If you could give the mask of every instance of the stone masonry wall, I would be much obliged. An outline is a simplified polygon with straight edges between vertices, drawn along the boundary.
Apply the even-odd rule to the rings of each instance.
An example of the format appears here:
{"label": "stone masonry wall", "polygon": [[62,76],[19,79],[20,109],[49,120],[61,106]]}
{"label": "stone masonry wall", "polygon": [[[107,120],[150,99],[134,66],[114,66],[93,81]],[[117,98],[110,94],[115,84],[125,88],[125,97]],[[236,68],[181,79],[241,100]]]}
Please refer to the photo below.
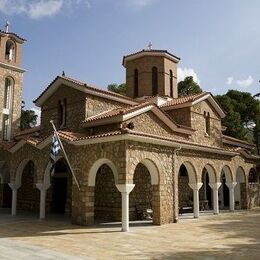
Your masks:
{"label": "stone masonry wall", "polygon": [[136,168],[134,174],[133,183],[136,185],[130,194],[129,198],[130,214],[130,220],[138,220],[138,210],[142,210],[144,211],[147,209],[152,209],[152,205],[154,204],[153,199],[153,188],[151,184],[151,177],[149,172],[143,164],[139,163]]}
{"label": "stone masonry wall", "polygon": [[115,181],[113,173],[107,164],[100,167],[96,176],[96,182],[94,200],[94,205],[95,209],[94,214],[95,221],[99,222],[100,221],[121,221],[121,195],[115,185]]}
{"label": "stone masonry wall", "polygon": [[22,95],[23,81],[23,74],[19,72],[5,68],[3,68],[0,64],[0,139],[2,139],[3,116],[4,98],[5,81],[7,77],[13,78],[14,82],[13,96],[12,105],[11,117],[12,127],[12,132],[11,137],[12,137],[20,131],[20,123]]}
{"label": "stone masonry wall", "polygon": [[191,127],[191,114],[190,107],[186,108],[182,108],[170,110],[166,111],[166,112],[172,119],[172,120],[181,125],[182,125],[186,126]]}
{"label": "stone masonry wall", "polygon": [[180,133],[174,132],[156,116],[152,113],[154,112],[149,111],[148,113],[145,113],[135,117],[130,120],[126,121],[125,124],[132,122],[134,123],[134,129],[132,130],[136,131],[155,135],[162,136],[178,140],[189,140],[188,136]]}
{"label": "stone masonry wall", "polygon": [[260,205],[260,184],[258,183],[249,183],[248,190],[248,208],[250,208],[259,207]]}
{"label": "stone masonry wall", "polygon": [[[192,136],[191,140],[197,143],[206,145],[211,146],[215,146],[222,147],[221,134],[221,120],[218,116],[217,114],[209,104],[207,101],[203,101],[193,106],[191,112],[191,127],[197,131],[192,135]],[[210,115],[210,135],[206,135],[205,125],[204,110],[207,114],[209,111]]]}
{"label": "stone masonry wall", "polygon": [[189,182],[188,176],[179,176],[178,187],[179,203],[179,207],[192,206],[193,204],[193,192],[191,188],[190,188],[188,184]]}
{"label": "stone masonry wall", "polygon": [[17,198],[17,209],[19,210],[36,211],[34,212],[39,211],[39,206],[40,194],[39,190],[35,187],[34,183],[34,167],[32,162],[29,162],[25,167],[22,176],[22,184],[20,188],[18,189]]}

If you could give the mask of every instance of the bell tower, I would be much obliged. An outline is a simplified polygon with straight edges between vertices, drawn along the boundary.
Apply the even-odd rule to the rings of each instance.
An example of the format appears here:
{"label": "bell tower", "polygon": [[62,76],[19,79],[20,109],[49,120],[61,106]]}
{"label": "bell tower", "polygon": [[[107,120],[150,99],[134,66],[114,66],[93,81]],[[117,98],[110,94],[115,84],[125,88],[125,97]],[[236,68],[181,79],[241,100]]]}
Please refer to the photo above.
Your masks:
{"label": "bell tower", "polygon": [[21,66],[22,52],[22,45],[26,40],[22,38],[16,34],[9,31],[10,24],[7,22],[4,30],[0,30],[0,97],[0,140],[4,141],[8,141],[12,140],[13,136],[19,131],[20,125],[21,110],[23,81],[23,75],[25,71]]}
{"label": "bell tower", "polygon": [[145,96],[167,96],[173,98],[178,98],[177,77],[177,65],[180,60],[178,57],[170,53],[166,50],[155,50],[151,48],[151,44],[149,44],[149,48],[123,57],[123,65],[126,69],[126,76],[127,96],[134,98],[139,98]]}

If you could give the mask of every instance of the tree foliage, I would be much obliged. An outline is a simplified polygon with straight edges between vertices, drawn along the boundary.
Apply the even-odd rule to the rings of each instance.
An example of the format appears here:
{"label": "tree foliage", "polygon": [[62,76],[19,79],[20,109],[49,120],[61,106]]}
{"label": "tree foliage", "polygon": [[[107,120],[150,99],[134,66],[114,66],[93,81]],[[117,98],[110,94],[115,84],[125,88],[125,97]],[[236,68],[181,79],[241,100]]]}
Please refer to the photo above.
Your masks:
{"label": "tree foliage", "polygon": [[109,84],[107,88],[108,90],[122,95],[126,95],[126,84],[124,83],[120,84],[112,83],[114,84]]}
{"label": "tree foliage", "polygon": [[224,95],[215,96],[217,100],[225,111],[227,115],[222,121],[222,122],[227,128],[224,133],[233,137],[246,140],[251,142],[255,142],[254,137],[254,132],[256,131],[257,119],[257,115],[259,115],[260,110],[260,106],[259,101],[254,98],[250,93],[234,90],[230,90]]}
{"label": "tree foliage", "polygon": [[179,97],[186,96],[188,95],[202,93],[203,91],[200,87],[194,80],[192,76],[189,76],[184,79],[184,80],[179,82],[178,85],[178,89]]}
{"label": "tree foliage", "polygon": [[36,126],[38,117],[33,110],[26,110],[25,108],[25,104],[23,100],[22,105],[21,117],[20,128],[22,130],[29,129]]}

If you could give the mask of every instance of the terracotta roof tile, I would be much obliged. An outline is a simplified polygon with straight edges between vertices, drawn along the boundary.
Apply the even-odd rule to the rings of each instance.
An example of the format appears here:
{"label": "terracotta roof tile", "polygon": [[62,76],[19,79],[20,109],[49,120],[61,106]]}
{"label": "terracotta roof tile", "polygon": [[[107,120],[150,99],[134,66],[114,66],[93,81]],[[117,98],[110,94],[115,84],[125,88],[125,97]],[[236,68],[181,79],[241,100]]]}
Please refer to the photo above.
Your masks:
{"label": "terracotta roof tile", "polygon": [[63,79],[67,81],[71,82],[91,90],[96,91],[100,93],[102,93],[116,97],[124,99],[135,102],[133,99],[128,97],[111,91],[105,90],[102,89],[90,84],[85,83],[75,79],[69,77],[61,76],[57,76],[47,87],[33,102],[36,103],[38,99],[42,97],[55,82],[59,79]]}
{"label": "terracotta roof tile", "polygon": [[20,131],[17,135],[16,133],[15,138],[20,138],[20,137],[29,135],[34,134],[40,131],[40,126],[36,126],[38,127],[29,128],[31,129],[26,129],[22,131]]}
{"label": "terracotta roof tile", "polygon": [[15,33],[9,32],[8,33],[4,31],[0,30],[1,35],[2,34],[6,34],[4,35],[10,36],[8,35],[16,37],[22,41],[28,41],[26,39],[21,37]]}
{"label": "terracotta roof tile", "polygon": [[1,146],[4,150],[8,150],[14,146],[17,142],[12,142],[14,141],[10,142],[4,141],[0,141],[0,148]]}
{"label": "terracotta roof tile", "polygon": [[180,57],[178,57],[174,55],[166,50],[161,50],[153,49],[149,50],[151,49],[144,49],[140,51],[139,51],[126,55],[123,57],[123,61],[122,63],[124,64],[125,59],[130,57],[136,55],[143,53],[165,53],[175,58],[176,59],[180,60]]}
{"label": "terracotta roof tile", "polygon": [[256,145],[251,143],[250,143],[246,141],[235,138],[230,136],[224,135],[221,136],[225,139],[226,139],[241,143],[246,144],[246,145],[254,147]]}
{"label": "terracotta roof tile", "polygon": [[203,96],[210,93],[206,92],[202,92],[204,93],[195,94],[182,97],[176,98],[172,100],[167,102],[161,106],[162,108],[165,107],[173,106],[183,104],[192,102]]}
{"label": "terracotta roof tile", "polygon": [[152,103],[147,101],[140,104],[134,106],[130,106],[123,108],[118,108],[101,113],[94,116],[92,116],[88,118],[84,121],[84,123],[88,122],[92,122],[97,120],[106,119],[104,118],[109,118],[122,114],[122,115],[133,112],[137,110],[147,106],[150,105],[155,105]]}
{"label": "terracotta roof tile", "polygon": [[118,135],[122,134],[122,131],[118,130],[116,131],[112,131],[100,134],[94,135],[87,135],[82,133],[78,133],[66,131],[58,131],[59,136],[63,138],[73,142],[73,141],[77,141],[89,139],[93,139],[98,138],[111,136]]}

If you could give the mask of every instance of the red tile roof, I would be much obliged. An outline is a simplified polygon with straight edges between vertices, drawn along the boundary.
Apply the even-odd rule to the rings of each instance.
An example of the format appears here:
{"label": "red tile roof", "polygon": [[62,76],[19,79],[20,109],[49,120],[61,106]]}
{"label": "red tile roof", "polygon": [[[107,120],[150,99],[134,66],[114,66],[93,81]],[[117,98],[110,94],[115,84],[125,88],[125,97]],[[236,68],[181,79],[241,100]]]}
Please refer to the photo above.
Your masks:
{"label": "red tile roof", "polygon": [[255,144],[250,143],[246,141],[239,139],[229,136],[226,135],[222,135],[223,139],[229,140],[240,143],[245,144],[249,146],[255,147]]}
{"label": "red tile roof", "polygon": [[100,134],[94,135],[88,135],[80,133],[78,133],[67,131],[58,131],[58,133],[60,137],[72,142],[77,141],[91,139],[99,138],[104,137],[119,135],[123,133],[122,131],[118,130],[116,131],[112,131]]}
{"label": "red tile roof", "polygon": [[207,94],[210,94],[207,92],[202,92],[204,93],[195,94],[182,97],[176,98],[175,98],[172,100],[167,102],[160,107],[166,107],[178,105],[192,102]]}
{"label": "red tile roof", "polygon": [[4,31],[0,30],[0,34],[4,34],[8,36],[10,35],[11,36],[17,37],[18,39],[25,42],[26,41],[28,41],[26,39],[19,36],[15,33],[9,32],[8,33]]}
{"label": "red tile roof", "polygon": [[62,79],[67,80],[65,81],[71,82],[86,88],[94,91],[112,96],[135,102],[133,99],[128,97],[111,91],[105,90],[102,89],[97,87],[80,81],[69,77],[61,76],[57,76],[47,87],[33,102],[36,103],[50,88],[57,80]]}
{"label": "red tile roof", "polygon": [[92,116],[88,118],[83,122],[91,122],[102,119],[109,118],[122,114],[122,115],[133,112],[137,110],[147,106],[150,105],[154,105],[149,102],[144,102],[142,103],[134,106],[130,106],[123,108],[118,108],[101,113],[94,116]]}
{"label": "red tile roof", "polygon": [[178,57],[174,55],[166,50],[162,50],[150,49],[152,50],[148,49],[143,49],[143,50],[133,53],[126,55],[123,57],[123,63],[122,61],[123,66],[124,64],[125,59],[126,59],[135,55],[137,55],[143,53],[164,53],[169,55],[178,60],[180,60],[180,57]]}

